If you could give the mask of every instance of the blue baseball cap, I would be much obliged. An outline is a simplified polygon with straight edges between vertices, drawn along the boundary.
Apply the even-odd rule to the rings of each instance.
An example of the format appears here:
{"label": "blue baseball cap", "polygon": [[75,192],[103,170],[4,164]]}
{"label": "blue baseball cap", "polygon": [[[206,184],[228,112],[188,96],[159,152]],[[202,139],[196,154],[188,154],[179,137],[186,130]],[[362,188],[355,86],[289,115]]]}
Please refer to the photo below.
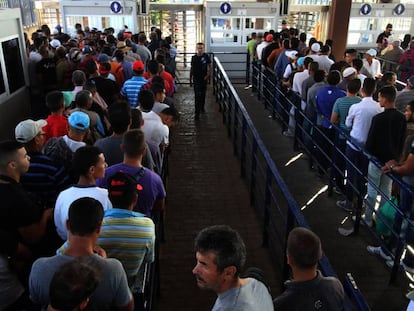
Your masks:
{"label": "blue baseball cap", "polygon": [[305,57],[300,57],[297,61],[297,65],[299,66],[303,66],[304,65]]}
{"label": "blue baseball cap", "polygon": [[72,113],[71,113],[68,119],[68,122],[70,126],[76,129],[84,131],[88,129],[90,125],[90,121],[89,116],[85,113],[80,111],[76,111]]}

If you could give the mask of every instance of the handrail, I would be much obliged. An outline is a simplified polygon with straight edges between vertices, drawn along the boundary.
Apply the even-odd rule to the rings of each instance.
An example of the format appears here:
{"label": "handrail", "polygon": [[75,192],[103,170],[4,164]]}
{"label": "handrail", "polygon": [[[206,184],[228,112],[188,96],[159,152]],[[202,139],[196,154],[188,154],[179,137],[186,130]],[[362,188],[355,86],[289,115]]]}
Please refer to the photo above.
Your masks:
{"label": "handrail", "polygon": [[[145,311],[149,311],[156,310],[156,305],[157,299],[159,295],[160,284],[159,261],[160,243],[164,242],[165,238],[164,233],[164,215],[162,210],[158,212],[153,214],[152,218],[154,222],[155,226],[155,232],[156,236],[154,250],[154,262],[145,264],[143,293],[142,293]],[[166,148],[163,152],[162,157],[162,163],[161,168],[159,174],[163,182],[165,188],[167,191],[168,165],[168,160],[170,149]]]}
{"label": "handrail", "polygon": [[[215,57],[213,63],[213,90],[223,115],[223,121],[226,125],[234,147],[234,152],[240,159],[241,174],[250,185],[250,201],[252,206],[260,212],[263,218],[263,235],[262,240],[263,244],[268,246],[275,264],[279,263],[285,280],[288,278],[288,266],[286,260],[286,241],[288,233],[297,226],[310,228],[300,209],[275,165],[267,149],[237,93],[218,58]],[[319,263],[319,268],[324,276],[337,276],[325,255]],[[345,310],[355,310],[350,298],[345,296]],[[357,309],[359,310],[370,310],[369,309]],[[274,243],[276,239],[280,240]]]}

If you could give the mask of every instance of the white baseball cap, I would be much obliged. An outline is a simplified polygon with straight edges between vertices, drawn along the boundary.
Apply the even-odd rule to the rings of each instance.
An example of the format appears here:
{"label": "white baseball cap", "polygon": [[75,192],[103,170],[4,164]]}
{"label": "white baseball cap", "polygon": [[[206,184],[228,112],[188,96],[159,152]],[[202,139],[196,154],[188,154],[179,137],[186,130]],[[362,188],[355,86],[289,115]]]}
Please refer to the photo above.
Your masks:
{"label": "white baseball cap", "polygon": [[342,73],[343,78],[346,78],[357,72],[355,68],[353,67],[348,67],[344,69]]}
{"label": "white baseball cap", "polygon": [[377,55],[377,51],[374,49],[372,48],[368,50],[364,53],[369,55],[371,56],[374,57]]}
{"label": "white baseball cap", "polygon": [[292,58],[293,59],[297,57],[298,52],[294,50],[288,50],[290,51],[285,51],[285,55],[289,58]]}
{"label": "white baseball cap", "polygon": [[22,143],[26,143],[29,142],[36,137],[40,133],[42,128],[47,125],[46,121],[42,119],[35,121],[31,119],[28,119],[21,122],[16,126],[15,131],[15,136],[17,141]]}

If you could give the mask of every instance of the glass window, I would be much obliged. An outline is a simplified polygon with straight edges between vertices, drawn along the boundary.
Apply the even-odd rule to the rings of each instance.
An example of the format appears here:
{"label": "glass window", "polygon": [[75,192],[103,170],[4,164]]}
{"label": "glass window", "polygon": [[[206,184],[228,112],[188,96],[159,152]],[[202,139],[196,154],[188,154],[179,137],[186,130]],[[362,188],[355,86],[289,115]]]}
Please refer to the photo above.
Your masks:
{"label": "glass window", "polygon": [[20,49],[19,42],[18,38],[17,38],[2,42],[2,47],[8,82],[9,86],[9,90],[10,94],[11,94],[25,85],[24,75],[23,72],[24,72],[22,62]]}
{"label": "glass window", "polygon": [[6,90],[5,88],[4,79],[2,71],[1,63],[0,65],[0,95],[4,94]]}

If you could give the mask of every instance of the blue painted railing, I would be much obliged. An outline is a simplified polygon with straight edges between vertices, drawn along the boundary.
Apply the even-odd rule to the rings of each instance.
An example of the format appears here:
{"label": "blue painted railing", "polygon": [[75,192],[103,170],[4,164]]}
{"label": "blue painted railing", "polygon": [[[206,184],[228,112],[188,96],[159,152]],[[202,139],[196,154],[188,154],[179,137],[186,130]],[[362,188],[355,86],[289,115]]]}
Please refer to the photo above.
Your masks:
{"label": "blue painted railing", "polygon": [[[227,127],[229,137],[232,141],[234,154],[240,159],[241,176],[245,178],[249,186],[251,206],[257,210],[263,222],[263,244],[267,246],[272,257],[275,267],[280,267],[283,277],[281,284],[288,278],[288,266],[286,260],[286,244],[288,233],[297,226],[310,228],[300,209],[276,167],[266,147],[257,131],[242,102],[218,59],[214,57],[213,66],[213,87],[217,102],[222,113],[223,121]],[[352,278],[350,274],[344,284],[347,294],[345,301],[345,310],[360,310],[365,311],[370,310],[354,281],[348,281]],[[272,82],[263,78],[253,67],[253,89],[258,90],[258,94],[267,106],[274,107],[274,96],[268,87]],[[325,255],[318,265],[324,276],[337,276]],[[268,98],[263,95],[267,92],[273,96]]]}

